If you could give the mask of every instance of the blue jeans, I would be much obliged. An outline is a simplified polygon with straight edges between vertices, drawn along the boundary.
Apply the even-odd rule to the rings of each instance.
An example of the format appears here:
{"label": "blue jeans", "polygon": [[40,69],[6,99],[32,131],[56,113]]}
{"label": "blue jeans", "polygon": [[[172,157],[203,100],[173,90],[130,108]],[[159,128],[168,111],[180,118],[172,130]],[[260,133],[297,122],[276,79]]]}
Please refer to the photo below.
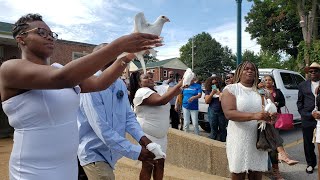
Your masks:
{"label": "blue jeans", "polygon": [[189,131],[190,117],[191,114],[192,123],[194,127],[194,133],[198,135],[199,135],[198,118],[198,110],[190,110],[183,107],[182,109],[183,109],[184,126],[184,131],[187,132]]}
{"label": "blue jeans", "polygon": [[216,111],[212,110],[209,106],[208,111],[208,118],[211,129],[210,136],[209,136],[211,139],[218,140],[218,135],[220,136],[219,140],[223,142],[227,141],[226,140],[227,132],[226,128],[227,126],[227,121],[224,115],[223,111]]}

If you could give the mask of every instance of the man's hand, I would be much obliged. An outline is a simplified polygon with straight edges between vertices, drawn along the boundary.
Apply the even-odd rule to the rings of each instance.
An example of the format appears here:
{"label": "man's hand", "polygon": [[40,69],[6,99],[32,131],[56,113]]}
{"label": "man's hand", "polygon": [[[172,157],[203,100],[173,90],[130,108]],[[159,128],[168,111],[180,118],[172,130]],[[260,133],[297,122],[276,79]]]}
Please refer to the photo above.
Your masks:
{"label": "man's hand", "polygon": [[143,161],[148,161],[152,163],[154,163],[154,160],[153,160],[155,157],[155,155],[144,147],[143,145],[140,153],[140,154],[138,158],[138,160]]}
{"label": "man's hand", "polygon": [[140,145],[146,147],[148,144],[152,142],[152,141],[145,136],[142,136],[139,142]]}

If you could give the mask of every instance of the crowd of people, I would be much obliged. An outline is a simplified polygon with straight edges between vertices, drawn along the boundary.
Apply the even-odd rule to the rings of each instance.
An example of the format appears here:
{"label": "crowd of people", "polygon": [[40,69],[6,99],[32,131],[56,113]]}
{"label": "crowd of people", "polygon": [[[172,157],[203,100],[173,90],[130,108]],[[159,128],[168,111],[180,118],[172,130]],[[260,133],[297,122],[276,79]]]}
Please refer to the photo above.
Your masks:
{"label": "crowd of people", "polygon": [[[3,109],[9,119],[10,125],[14,127],[14,143],[9,164],[10,180],[26,179],[39,180],[78,179],[78,167],[83,168],[85,175],[89,180],[104,179],[116,179],[113,171],[116,163],[123,156],[143,162],[139,179],[163,179],[165,162],[165,158],[158,158],[147,148],[150,143],[156,143],[161,146],[161,151],[165,153],[167,149],[167,136],[171,121],[172,128],[180,129],[189,132],[190,116],[194,129],[194,134],[199,135],[198,119],[199,101],[202,97],[203,89],[195,76],[189,85],[183,86],[182,81],[170,70],[169,77],[162,86],[155,86],[152,73],[141,74],[137,71],[131,74],[129,89],[119,77],[130,61],[136,57],[133,53],[162,45],[162,39],[156,35],[135,33],[121,37],[108,44],[102,44],[96,47],[91,54],[80,58],[65,65],[55,63],[51,65],[47,64],[47,59],[51,56],[54,49],[54,42],[59,36],[52,32],[39,14],[26,14],[14,24],[13,35],[22,53],[21,59],[12,59],[3,63],[0,70],[0,92]],[[211,132],[208,138],[225,142],[227,157],[232,179],[245,179],[246,175],[251,179],[262,179],[262,172],[268,171],[268,161],[271,160],[272,175],[276,179],[283,179],[278,166],[279,159],[291,166],[299,162],[291,159],[284,149],[282,142],[270,152],[258,150],[256,146],[258,121],[274,122],[280,110],[285,104],[285,99],[281,91],[276,86],[272,76],[266,76],[259,80],[258,68],[252,62],[246,61],[237,67],[235,73],[228,73],[222,78],[216,75],[207,78],[204,84],[204,101],[208,106],[208,118]],[[310,79],[300,84],[297,106],[302,118],[302,127],[307,165],[306,172],[312,174],[317,162],[312,141],[314,128],[319,125],[315,119],[320,119],[320,97],[319,93],[320,65],[312,64],[309,68]],[[277,113],[265,112],[263,108],[263,98],[272,100],[277,108]],[[125,138],[127,132],[139,143],[135,145]],[[316,132],[316,142],[320,144],[320,132],[319,127]],[[116,59],[123,52],[129,53],[124,58]]]}

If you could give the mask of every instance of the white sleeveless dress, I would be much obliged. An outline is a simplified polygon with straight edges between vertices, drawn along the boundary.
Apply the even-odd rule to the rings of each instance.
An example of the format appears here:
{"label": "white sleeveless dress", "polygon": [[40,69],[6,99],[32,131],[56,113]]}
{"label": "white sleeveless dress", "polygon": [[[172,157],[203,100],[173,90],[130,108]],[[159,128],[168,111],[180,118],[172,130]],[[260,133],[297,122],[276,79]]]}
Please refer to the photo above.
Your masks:
{"label": "white sleeveless dress", "polygon": [[[268,153],[265,151],[260,151],[256,148],[257,134],[257,121],[255,120],[243,122],[237,122],[230,119],[228,125],[227,132],[226,149],[230,172],[235,173],[241,173],[251,171],[268,171]],[[261,111],[262,107],[261,96],[255,91],[251,88],[245,87],[240,83],[232,84],[225,87],[223,91],[227,91],[232,94],[236,97],[236,102],[237,110],[243,112],[251,112],[253,113]]]}
{"label": "white sleeveless dress", "polygon": [[77,112],[80,100],[79,95],[80,91],[80,87],[55,90],[31,90],[11,98],[2,102],[3,110],[7,115],[11,126],[15,128],[14,137],[14,142],[12,151],[9,162],[10,180],[76,180],[78,175],[77,154],[77,150],[79,142],[77,123]]}
{"label": "white sleeveless dress", "polygon": [[167,136],[170,125],[170,103],[164,104],[166,105],[157,106],[141,105],[144,99],[149,98],[153,93],[157,93],[161,96],[167,92],[169,86],[166,85],[154,86],[154,89],[158,92],[156,92],[147,87],[143,87],[137,90],[135,97],[133,101],[134,105],[134,110],[137,116],[137,120],[141,126],[141,127],[145,134],[151,141],[156,143],[160,145],[163,152],[166,153],[167,147]]}

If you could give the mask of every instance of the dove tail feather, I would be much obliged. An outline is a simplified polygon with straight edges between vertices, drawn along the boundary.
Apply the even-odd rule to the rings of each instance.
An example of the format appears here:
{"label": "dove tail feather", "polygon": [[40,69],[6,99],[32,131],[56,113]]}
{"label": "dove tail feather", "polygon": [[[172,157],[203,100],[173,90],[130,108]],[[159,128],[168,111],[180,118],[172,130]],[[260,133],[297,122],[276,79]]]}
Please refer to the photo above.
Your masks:
{"label": "dove tail feather", "polygon": [[157,51],[156,51],[153,49],[148,49],[148,50],[153,57],[156,57],[157,55]]}
{"label": "dove tail feather", "polygon": [[140,62],[144,72],[145,75],[146,73],[146,67],[144,59],[142,53],[135,53],[135,54],[137,58]]}

